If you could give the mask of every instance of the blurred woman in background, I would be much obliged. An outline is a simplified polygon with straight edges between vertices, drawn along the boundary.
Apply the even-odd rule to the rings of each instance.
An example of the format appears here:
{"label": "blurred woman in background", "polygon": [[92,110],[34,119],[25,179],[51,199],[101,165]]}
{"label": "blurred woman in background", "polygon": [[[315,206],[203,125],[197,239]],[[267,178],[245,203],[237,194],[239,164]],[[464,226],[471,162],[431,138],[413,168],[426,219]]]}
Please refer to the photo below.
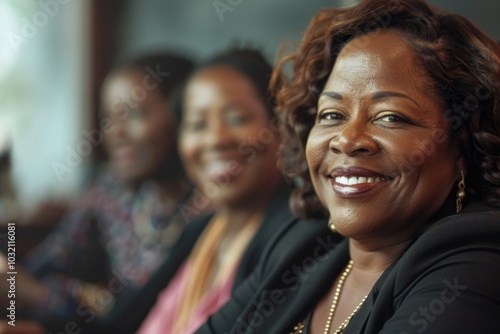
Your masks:
{"label": "blurred woman in background", "polygon": [[169,284],[160,295],[154,307],[141,327],[138,333],[191,333],[227,300],[233,287],[245,277],[256,262],[265,243],[280,224],[280,220],[289,216],[287,192],[282,189],[282,179],[277,164],[277,150],[281,141],[267,88],[272,69],[259,53],[248,51],[234,51],[220,56],[198,70],[189,80],[186,88],[179,143],[181,157],[188,175],[212,202],[216,212],[211,217],[200,221],[199,237],[176,271],[170,269],[171,277]]}
{"label": "blurred woman in background", "polygon": [[177,132],[180,104],[179,94],[182,84],[193,68],[192,62],[166,53],[137,59],[116,69],[109,74],[102,87],[101,98],[101,129],[92,135],[96,144],[103,140],[109,157],[109,163],[99,174],[95,182],[53,233],[37,248],[25,264],[26,271],[18,274],[18,301],[27,308],[34,310],[36,317],[44,320],[53,316],[70,317],[76,314],[84,314],[102,316],[112,309],[116,301],[146,284],[152,274],[165,259],[171,246],[175,243],[186,224],[198,214],[210,212],[209,206],[200,207],[187,213],[182,210],[186,206],[192,206],[195,196],[182,168],[177,151]]}

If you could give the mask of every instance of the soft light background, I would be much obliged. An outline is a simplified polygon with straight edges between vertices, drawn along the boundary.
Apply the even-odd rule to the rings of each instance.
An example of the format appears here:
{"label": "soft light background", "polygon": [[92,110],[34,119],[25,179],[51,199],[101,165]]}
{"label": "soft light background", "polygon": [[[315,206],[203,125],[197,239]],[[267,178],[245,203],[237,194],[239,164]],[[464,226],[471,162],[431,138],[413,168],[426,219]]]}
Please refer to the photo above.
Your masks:
{"label": "soft light background", "polygon": [[[76,150],[83,139],[81,131],[93,127],[94,111],[90,100],[91,44],[89,36],[92,0],[0,0],[0,147],[12,138],[13,180],[19,200],[26,213],[45,199],[71,199],[82,189],[89,177],[90,156],[82,156],[82,162],[73,160],[73,166],[63,174],[55,172],[56,163],[66,164],[70,150]],[[351,4],[355,1],[297,0],[223,0],[231,9],[219,15],[212,0],[115,0],[116,5],[123,4],[124,11],[115,18],[117,54],[112,57],[119,59],[149,51],[164,50],[177,50],[198,61],[233,44],[259,46],[273,62],[278,45],[284,41],[298,41],[311,17],[321,8]],[[433,0],[429,2],[462,14],[471,19],[494,38],[500,41],[500,0]],[[22,35],[28,21],[38,25],[36,32],[14,51],[11,34]],[[43,19],[44,5],[52,14]]]}

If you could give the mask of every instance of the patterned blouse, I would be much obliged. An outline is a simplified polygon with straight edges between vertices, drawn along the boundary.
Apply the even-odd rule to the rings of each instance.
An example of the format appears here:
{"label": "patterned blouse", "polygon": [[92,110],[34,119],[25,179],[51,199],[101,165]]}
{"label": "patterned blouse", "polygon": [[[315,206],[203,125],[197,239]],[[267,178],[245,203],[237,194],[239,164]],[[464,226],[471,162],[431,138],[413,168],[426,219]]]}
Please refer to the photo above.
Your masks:
{"label": "patterned blouse", "polygon": [[211,212],[206,200],[200,199],[201,193],[195,190],[186,195],[177,205],[163,205],[154,186],[150,183],[145,183],[134,193],[108,172],[103,172],[83,197],[42,244],[36,248],[25,264],[26,269],[47,286],[44,302],[39,307],[35,315],[73,316],[92,313],[99,315],[104,314],[112,308],[115,302],[135,289],[142,287],[167,256],[170,248],[176,241],[184,226],[197,217]]}

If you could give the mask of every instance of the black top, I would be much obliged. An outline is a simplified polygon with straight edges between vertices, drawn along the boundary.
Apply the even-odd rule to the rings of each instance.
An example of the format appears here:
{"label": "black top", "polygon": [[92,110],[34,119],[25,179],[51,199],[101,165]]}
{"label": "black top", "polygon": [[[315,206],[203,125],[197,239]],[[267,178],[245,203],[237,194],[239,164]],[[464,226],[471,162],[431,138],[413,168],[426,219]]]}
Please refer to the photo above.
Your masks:
{"label": "black top", "polygon": [[[103,318],[97,318],[87,313],[80,313],[72,319],[60,319],[54,318],[44,321],[45,328],[53,331],[64,332],[64,328],[70,320],[76,323],[76,328],[81,329],[83,333],[117,333],[124,334],[136,332],[156,302],[158,295],[169,283],[190,253],[196,242],[211,219],[212,215],[195,220],[187,225],[177,242],[170,251],[169,257],[142,289],[125,300],[117,299],[117,303],[112,312]],[[291,220],[293,216],[289,209],[288,201],[289,193],[282,185],[275,194],[267,210],[262,224],[245,251],[238,267],[234,283],[234,288],[245,280],[257,264],[267,244],[275,232],[286,222]]]}
{"label": "black top", "polygon": [[[477,203],[470,203],[462,213],[448,216],[437,221],[413,242],[402,256],[384,272],[372,289],[368,297],[345,330],[343,334],[364,333],[408,334],[413,333],[439,334],[448,333],[500,333],[500,210]],[[291,221],[277,233],[264,253],[263,260],[249,278],[239,286],[227,304],[195,333],[201,334],[214,333],[263,333],[267,334],[290,333],[295,325],[306,318],[318,302],[329,290],[333,281],[345,267],[349,259],[348,241],[332,234],[326,227],[326,222],[310,221]]]}

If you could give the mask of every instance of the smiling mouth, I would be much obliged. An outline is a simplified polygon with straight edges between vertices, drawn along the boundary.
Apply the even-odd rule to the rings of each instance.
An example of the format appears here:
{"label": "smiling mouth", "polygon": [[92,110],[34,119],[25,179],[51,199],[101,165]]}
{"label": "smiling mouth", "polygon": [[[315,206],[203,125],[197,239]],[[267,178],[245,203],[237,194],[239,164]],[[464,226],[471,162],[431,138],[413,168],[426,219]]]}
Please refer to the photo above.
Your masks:
{"label": "smiling mouth", "polygon": [[333,178],[336,184],[337,183],[343,185],[350,185],[367,184],[376,183],[385,181],[389,180],[385,177],[375,177],[355,176],[337,176]]}
{"label": "smiling mouth", "polygon": [[368,169],[352,166],[347,167],[338,167],[334,169],[328,177],[330,180],[334,192],[340,197],[351,198],[363,195],[372,191],[391,181],[393,178],[383,174]]}
{"label": "smiling mouth", "polygon": [[241,164],[235,160],[226,160],[222,161],[213,161],[209,163],[208,162],[207,171],[209,178],[216,182],[228,182],[230,178],[234,177],[240,173],[242,168]]}

